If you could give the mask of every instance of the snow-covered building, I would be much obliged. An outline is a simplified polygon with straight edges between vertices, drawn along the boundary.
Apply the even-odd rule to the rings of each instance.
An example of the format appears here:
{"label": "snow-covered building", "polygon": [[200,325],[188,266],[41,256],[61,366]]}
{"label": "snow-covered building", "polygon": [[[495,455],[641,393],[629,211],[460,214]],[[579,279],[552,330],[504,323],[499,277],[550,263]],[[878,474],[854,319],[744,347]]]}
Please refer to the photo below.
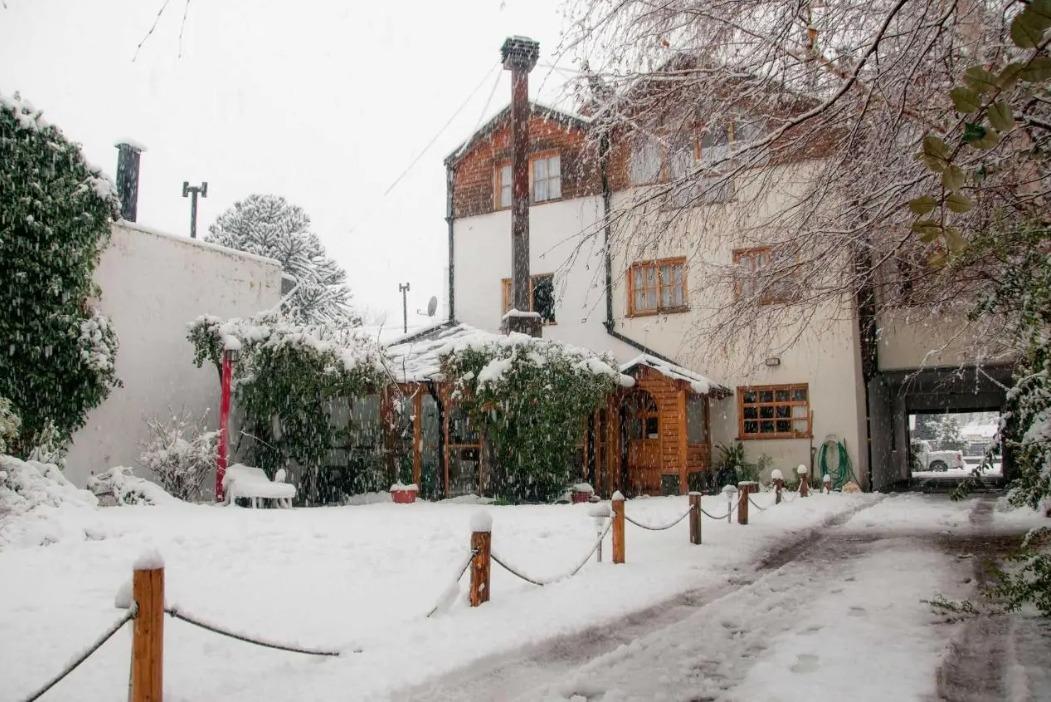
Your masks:
{"label": "snow-covered building", "polygon": [[[1003,392],[976,372],[966,343],[948,344],[955,321],[879,317],[871,339],[863,339],[856,301],[851,295],[800,314],[798,325],[773,339],[742,338],[716,344],[695,334],[702,312],[731,302],[741,290],[715,283],[704,273],[712,266],[739,268],[747,286],[749,268],[762,266],[770,254],[769,243],[734,238],[735,203],[748,201],[756,220],[798,197],[810,163],[821,155],[805,154],[768,165],[767,189],[760,196],[721,188],[694,202],[691,212],[652,237],[645,230],[661,217],[635,220],[616,216],[644,198],[647,188],[668,180],[675,163],[657,143],[589,137],[595,127],[590,117],[531,102],[528,117],[530,297],[533,311],[541,315],[543,336],[611,354],[626,365],[645,358],[647,375],[712,378],[729,392],[705,396],[704,421],[710,446],[743,441],[748,462],[786,469],[805,464],[819,480],[821,471],[842,469],[834,447],[846,447],[851,472],[864,487],[877,489],[908,478],[906,415],[912,407],[928,411],[933,406],[997,409]],[[448,293],[450,319],[495,332],[511,306],[512,246],[512,115],[510,106],[500,111],[447,157]],[[617,460],[624,475],[655,473],[665,476],[711,469],[712,455],[689,460],[690,448],[660,425],[640,436],[617,436]],[[698,131],[693,157],[700,160],[702,149],[725,149],[748,128],[745,120],[716,133]],[[628,415],[660,401],[655,395],[625,411],[623,427],[639,426]],[[948,370],[971,364],[969,377],[947,388]],[[648,481],[646,491],[671,490],[674,482]],[[911,394],[905,377],[922,381]],[[722,226],[720,237],[702,235]],[[938,392],[923,387],[941,382]]]}
{"label": "snow-covered building", "polygon": [[111,239],[93,275],[102,295],[96,305],[109,318],[119,343],[115,369],[122,386],[113,389],[103,403],[88,413],[86,425],[74,434],[67,461],[66,475],[75,483],[83,486],[90,475],[120,465],[137,466],[148,433],[146,421],[186,413],[208,427],[217,425],[218,381],[212,367],[198,368],[193,365],[193,347],[186,337],[188,324],[204,313],[234,317],[248,316],[279,304],[283,272],[276,261],[181,236],[158,232],[124,220],[113,225]]}

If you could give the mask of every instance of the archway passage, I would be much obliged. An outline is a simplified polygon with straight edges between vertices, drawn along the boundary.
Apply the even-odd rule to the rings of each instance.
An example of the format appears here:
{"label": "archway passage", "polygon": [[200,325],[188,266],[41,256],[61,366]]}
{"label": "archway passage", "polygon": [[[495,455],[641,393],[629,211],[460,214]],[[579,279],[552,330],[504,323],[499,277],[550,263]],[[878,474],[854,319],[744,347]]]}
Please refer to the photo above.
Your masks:
{"label": "archway passage", "polygon": [[[976,467],[983,483],[990,487],[1000,486],[1012,477],[1011,455],[997,451],[991,436],[981,441],[979,434],[988,434],[988,425],[995,423],[1006,402],[1006,391],[1011,382],[1011,369],[1007,366],[991,366],[980,368],[937,368],[880,372],[869,383],[869,430],[871,441],[871,485],[873,490],[952,488],[961,480],[973,475]],[[999,459],[983,471],[977,457],[987,449]],[[959,427],[959,433],[952,429],[953,423]]]}
{"label": "archway passage", "polygon": [[626,396],[622,405],[623,424],[626,444],[627,486],[631,494],[660,494],[662,466],[661,457],[660,426],[661,421],[660,414],[656,401],[650,393],[641,389],[635,389]]}

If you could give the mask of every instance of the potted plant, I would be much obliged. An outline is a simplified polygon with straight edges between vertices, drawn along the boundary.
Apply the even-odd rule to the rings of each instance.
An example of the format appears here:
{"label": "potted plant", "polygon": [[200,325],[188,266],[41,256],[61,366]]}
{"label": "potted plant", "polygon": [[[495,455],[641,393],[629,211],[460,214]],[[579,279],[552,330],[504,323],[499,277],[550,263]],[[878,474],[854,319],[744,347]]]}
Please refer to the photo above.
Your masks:
{"label": "potted plant", "polygon": [[594,494],[594,490],[592,486],[585,482],[575,484],[571,488],[571,500],[573,504],[589,502]]}
{"label": "potted plant", "polygon": [[398,482],[392,485],[390,489],[391,498],[394,503],[403,504],[415,503],[418,492],[418,487],[415,483],[409,484],[405,484]]}

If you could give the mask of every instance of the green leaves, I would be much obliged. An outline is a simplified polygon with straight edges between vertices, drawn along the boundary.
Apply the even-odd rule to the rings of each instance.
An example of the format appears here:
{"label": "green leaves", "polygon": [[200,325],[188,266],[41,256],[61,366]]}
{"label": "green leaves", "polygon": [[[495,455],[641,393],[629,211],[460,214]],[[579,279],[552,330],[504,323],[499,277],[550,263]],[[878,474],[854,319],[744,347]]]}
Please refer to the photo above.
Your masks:
{"label": "green leaves", "polygon": [[1000,87],[999,82],[999,78],[991,72],[979,66],[973,66],[965,70],[964,77],[964,82],[973,90],[979,92],[991,92]]}
{"label": "green leaves", "polygon": [[976,113],[981,108],[982,104],[981,98],[976,90],[965,87],[957,87],[950,91],[950,96],[957,111],[966,114]]}
{"label": "green leaves", "polygon": [[942,231],[942,225],[937,220],[929,219],[922,219],[914,222],[911,228],[913,232],[919,235],[922,242],[929,243],[937,239],[940,235]]}
{"label": "green leaves", "polygon": [[946,205],[952,212],[959,213],[963,213],[968,211],[973,208],[973,202],[966,196],[959,192],[950,192],[946,199]]}
{"label": "green leaves", "polygon": [[1015,45],[1022,49],[1034,48],[1038,46],[1042,40],[1045,30],[1051,26],[1051,0],[1033,0],[1024,10],[1015,17],[1010,26],[1010,36]]}
{"label": "green leaves", "polygon": [[1051,76],[1051,57],[1043,56],[1037,56],[1019,69],[1019,78],[1026,82],[1040,82],[1048,80]]}
{"label": "green leaves", "polygon": [[933,135],[928,135],[924,137],[922,144],[922,151],[919,156],[930,170],[941,173],[948,166],[949,158],[949,149],[942,139]]}
{"label": "green leaves", "polygon": [[989,120],[993,127],[1002,132],[1006,132],[1013,128],[1014,124],[1014,120],[1010,106],[1002,99],[997,101],[989,107],[987,114]]}
{"label": "green leaves", "polygon": [[909,201],[909,207],[912,212],[919,216],[926,215],[935,209],[939,203],[933,196],[925,195]]}
{"label": "green leaves", "polygon": [[1000,135],[994,128],[989,127],[976,123],[966,123],[963,138],[964,142],[978,149],[987,150],[993,148],[999,143]]}
{"label": "green leaves", "polygon": [[949,191],[956,191],[963,187],[965,176],[961,168],[951,163],[942,173],[942,184],[945,189]]}

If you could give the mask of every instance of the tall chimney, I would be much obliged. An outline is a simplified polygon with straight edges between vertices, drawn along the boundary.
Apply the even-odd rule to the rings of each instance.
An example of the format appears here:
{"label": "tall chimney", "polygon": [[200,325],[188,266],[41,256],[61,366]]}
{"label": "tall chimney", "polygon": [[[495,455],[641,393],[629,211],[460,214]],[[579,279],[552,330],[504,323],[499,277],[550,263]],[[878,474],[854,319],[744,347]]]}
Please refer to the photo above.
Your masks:
{"label": "tall chimney", "polygon": [[512,135],[512,307],[519,314],[509,314],[505,321],[507,332],[521,332],[537,337],[541,335],[541,321],[538,314],[530,314],[529,215],[529,197],[528,122],[530,114],[528,91],[528,75],[535,66],[539,55],[539,42],[526,37],[513,36],[506,39],[501,49],[504,69],[512,72],[511,127]]}
{"label": "tall chimney", "polygon": [[137,200],[139,181],[139,172],[140,154],[146,150],[144,146],[129,140],[121,140],[114,145],[118,148],[117,183],[117,188],[121,204],[121,217],[126,221],[135,222],[137,215]]}

